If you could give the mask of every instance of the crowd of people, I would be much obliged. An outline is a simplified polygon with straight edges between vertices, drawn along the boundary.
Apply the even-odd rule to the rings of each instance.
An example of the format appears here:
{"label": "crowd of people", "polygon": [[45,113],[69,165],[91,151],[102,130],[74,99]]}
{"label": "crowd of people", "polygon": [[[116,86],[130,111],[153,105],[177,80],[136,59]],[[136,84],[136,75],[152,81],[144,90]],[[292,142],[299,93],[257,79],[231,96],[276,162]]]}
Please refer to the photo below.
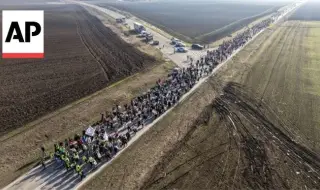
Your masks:
{"label": "crowd of people", "polygon": [[[209,75],[215,67],[231,56],[233,52],[245,45],[252,37],[270,25],[274,20],[274,18],[269,18],[247,29],[243,32],[237,35],[232,39],[224,42],[216,49],[212,51],[208,51],[206,55],[195,62],[191,61],[189,67],[180,69],[176,68],[168,75],[167,79],[163,80],[159,79],[154,86],[142,95],[132,99],[129,103],[122,106],[116,104],[111,111],[106,113],[101,114],[101,120],[91,126],[81,134],[77,134],[72,138],[67,139],[63,142],[54,145],[54,153],[51,155],[52,159],[64,166],[68,170],[73,170],[77,172],[81,178],[84,178],[86,173],[97,167],[100,163],[104,163],[110,160],[124,147],[125,147],[134,134],[160,116],[169,109],[178,103],[182,96],[188,92],[202,78]],[[46,167],[44,160],[43,167]],[[45,152],[44,147],[41,151]]]}

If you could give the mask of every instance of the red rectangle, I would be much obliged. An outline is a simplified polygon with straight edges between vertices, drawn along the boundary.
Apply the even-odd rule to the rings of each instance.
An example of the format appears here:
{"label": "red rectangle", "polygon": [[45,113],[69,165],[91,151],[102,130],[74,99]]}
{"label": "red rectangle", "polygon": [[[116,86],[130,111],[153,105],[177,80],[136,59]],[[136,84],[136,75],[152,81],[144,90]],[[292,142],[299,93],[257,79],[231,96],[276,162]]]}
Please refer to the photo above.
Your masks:
{"label": "red rectangle", "polygon": [[44,58],[44,53],[2,53],[2,58]]}

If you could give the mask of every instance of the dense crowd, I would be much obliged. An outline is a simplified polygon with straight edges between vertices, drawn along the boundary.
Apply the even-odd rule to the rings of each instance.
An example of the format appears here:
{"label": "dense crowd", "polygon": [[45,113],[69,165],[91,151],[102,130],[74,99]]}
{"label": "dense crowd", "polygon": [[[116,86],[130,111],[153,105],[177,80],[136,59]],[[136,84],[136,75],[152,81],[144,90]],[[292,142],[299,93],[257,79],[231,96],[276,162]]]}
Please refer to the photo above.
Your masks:
{"label": "dense crowd", "polygon": [[[221,63],[231,56],[233,52],[245,45],[252,37],[267,27],[272,23],[274,18],[269,18],[249,28],[237,35],[232,39],[224,42],[215,50],[207,52],[206,56],[195,62],[191,61],[190,66],[182,69],[175,68],[169,75],[166,80],[158,80],[154,86],[142,95],[131,100],[128,104],[121,106],[115,105],[111,111],[107,113],[101,114],[101,120],[86,130],[81,135],[78,134],[71,138],[54,145],[55,150],[51,157],[57,162],[64,165],[67,170],[75,170],[81,178],[85,177],[85,173],[89,172],[100,164],[108,161],[119,152],[119,150],[126,146],[128,142],[134,134],[145,126],[149,124],[177,103],[181,98],[185,94],[202,78],[209,75],[217,65]],[[42,166],[46,167],[44,161]],[[42,152],[45,153],[44,147]]]}

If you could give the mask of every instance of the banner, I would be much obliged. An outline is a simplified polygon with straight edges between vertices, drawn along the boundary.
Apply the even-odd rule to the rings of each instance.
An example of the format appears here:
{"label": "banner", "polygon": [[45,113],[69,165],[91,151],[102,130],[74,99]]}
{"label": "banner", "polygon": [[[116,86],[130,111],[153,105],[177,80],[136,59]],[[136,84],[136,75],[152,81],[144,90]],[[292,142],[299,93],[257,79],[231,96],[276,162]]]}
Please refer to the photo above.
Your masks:
{"label": "banner", "polygon": [[106,141],[108,141],[109,138],[107,133],[105,132],[103,136],[103,139]]}
{"label": "banner", "polygon": [[94,128],[90,126],[86,131],[85,134],[92,137],[94,136],[95,130]]}

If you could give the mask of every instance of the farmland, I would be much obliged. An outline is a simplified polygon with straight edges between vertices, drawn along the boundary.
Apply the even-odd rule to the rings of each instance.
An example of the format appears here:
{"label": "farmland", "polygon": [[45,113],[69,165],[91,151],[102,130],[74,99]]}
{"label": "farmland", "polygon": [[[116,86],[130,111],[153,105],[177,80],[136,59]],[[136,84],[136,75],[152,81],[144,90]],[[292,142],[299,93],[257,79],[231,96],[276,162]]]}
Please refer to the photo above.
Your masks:
{"label": "farmland", "polygon": [[319,189],[320,159],[318,153],[320,149],[320,132],[319,125],[320,121],[319,66],[318,44],[320,37],[320,22],[312,22],[290,21],[279,25],[275,25],[257,38],[223,67],[218,74],[200,87],[198,91],[191,95],[185,103],[181,104],[163,120],[158,123],[146,134],[94,179],[85,185],[83,189],[226,189],[298,189],[302,187],[306,189]]}
{"label": "farmland", "polygon": [[92,16],[82,8],[74,5],[53,5],[49,6],[39,6],[31,9],[45,9],[45,24],[46,28],[45,37],[45,59],[41,60],[2,60],[0,66],[0,134],[4,134],[25,124],[43,115],[103,88],[114,82],[151,66],[155,65],[155,59],[139,51],[130,45],[121,40],[117,35],[103,25],[97,18]]}
{"label": "farmland", "polygon": [[178,37],[189,42],[193,41],[206,42],[212,42],[246,26],[251,22],[265,15],[268,15],[281,5],[277,3],[274,6],[270,4],[252,3],[241,3],[214,1],[179,1],[160,1],[158,2],[141,2],[134,3],[124,2],[99,4],[102,6],[110,6],[129,12],[138,17]]}
{"label": "farmland", "polygon": [[[320,184],[320,131],[318,127],[320,123],[320,75],[319,56],[320,22],[307,22],[295,20],[270,26],[258,37],[224,65],[195,91],[148,131],[133,143],[92,179],[88,174],[87,179],[91,179],[82,189],[302,189],[320,189]],[[54,143],[62,142],[101,118],[99,114],[111,109],[115,104],[124,105],[133,97],[140,95],[152,86],[156,80],[165,78],[174,65],[167,61],[160,65],[155,64],[156,60],[142,53],[120,40],[118,36],[103,26],[101,22],[80,7],[67,5],[62,7],[54,5],[47,9],[46,25],[52,32],[46,34],[46,61],[32,60],[18,61],[8,60],[0,66],[5,72],[0,74],[2,95],[0,101],[4,106],[2,111],[11,110],[17,117],[11,120],[11,114],[3,114],[4,123],[10,123],[0,138],[0,188],[28,170],[39,162],[39,146],[44,146],[50,151]],[[50,172],[54,164],[45,170],[30,173],[10,187],[18,189],[71,188],[74,181],[80,181],[79,176],[72,170],[66,173],[62,167],[58,171]],[[141,49],[147,48],[158,55],[160,50],[152,48],[148,45],[139,43]],[[108,18],[101,14],[102,22],[109,27]],[[25,127],[19,129],[19,122],[24,123],[34,120]],[[110,26],[114,32],[119,30],[118,26]],[[130,36],[124,40],[129,40],[136,36]],[[41,119],[34,119],[45,114]],[[87,9],[91,14],[95,11]]]}
{"label": "farmland", "polygon": [[[253,56],[244,51],[245,57],[235,57],[234,64],[240,64],[245,67],[247,71],[238,76],[238,80],[230,82],[223,86],[221,93],[203,112],[201,117],[197,119],[196,129],[191,130],[189,135],[183,141],[183,145],[171,152],[154,170],[154,176],[150,178],[145,187],[150,189],[166,187],[167,188],[184,187],[184,189],[193,189],[197,187],[215,188],[258,189],[296,189],[303,186],[308,189],[319,189],[319,180],[320,160],[318,154],[320,146],[319,137],[320,133],[319,124],[319,114],[320,95],[313,92],[319,88],[319,82],[316,78],[319,74],[319,66],[311,63],[320,60],[316,57],[312,56],[317,49],[309,49],[320,37],[320,33],[307,23],[295,22],[289,22],[277,29],[266,42],[264,42],[256,50]],[[221,81],[215,79],[210,82],[214,88],[219,89]],[[163,178],[156,174],[160,169],[167,176]],[[249,67],[253,63],[253,67]]]}
{"label": "farmland", "polygon": [[290,18],[292,20],[304,20],[313,21],[311,20],[319,21],[320,19],[320,2],[318,1],[309,1],[302,7],[297,10]]}

